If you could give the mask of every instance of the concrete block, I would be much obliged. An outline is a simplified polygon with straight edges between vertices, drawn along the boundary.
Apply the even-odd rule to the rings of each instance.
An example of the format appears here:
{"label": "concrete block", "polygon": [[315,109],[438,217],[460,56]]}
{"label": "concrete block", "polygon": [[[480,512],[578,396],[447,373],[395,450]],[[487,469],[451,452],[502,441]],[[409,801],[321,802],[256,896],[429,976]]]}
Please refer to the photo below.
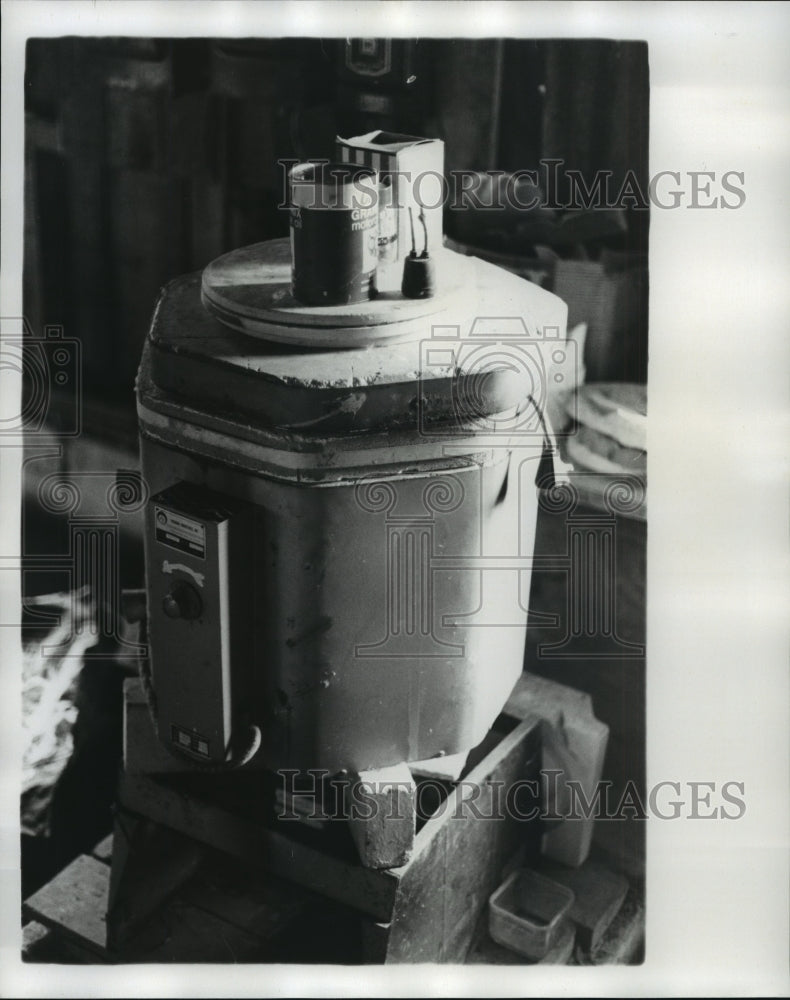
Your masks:
{"label": "concrete block", "polygon": [[407,862],[413,850],[416,827],[416,787],[407,763],[395,765],[351,774],[351,780],[346,790],[346,806],[349,819],[349,828],[364,867],[378,869],[398,867]]}

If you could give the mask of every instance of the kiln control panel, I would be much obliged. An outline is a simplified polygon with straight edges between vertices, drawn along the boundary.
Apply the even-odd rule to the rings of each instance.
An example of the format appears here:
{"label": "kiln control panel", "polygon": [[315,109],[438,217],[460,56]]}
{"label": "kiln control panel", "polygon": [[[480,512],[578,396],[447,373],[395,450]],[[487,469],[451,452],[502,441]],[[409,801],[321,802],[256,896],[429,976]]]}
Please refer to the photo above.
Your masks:
{"label": "kiln control panel", "polygon": [[240,708],[245,704],[252,644],[251,569],[254,523],[252,506],[199,485],[181,482],[153,496],[148,502],[145,541],[151,663],[160,737],[199,761],[214,763],[226,761],[233,735],[242,723]]}

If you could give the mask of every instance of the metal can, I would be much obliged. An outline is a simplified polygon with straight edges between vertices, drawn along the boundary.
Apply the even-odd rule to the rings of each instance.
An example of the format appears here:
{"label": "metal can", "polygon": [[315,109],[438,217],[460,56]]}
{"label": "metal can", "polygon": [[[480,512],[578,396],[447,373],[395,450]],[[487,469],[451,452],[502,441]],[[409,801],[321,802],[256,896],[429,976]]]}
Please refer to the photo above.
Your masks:
{"label": "metal can", "polygon": [[363,301],[375,295],[375,274],[378,261],[378,207],[377,172],[370,167],[344,163],[305,163],[293,167],[290,176],[290,226],[292,261],[292,295],[304,305],[339,305]]}

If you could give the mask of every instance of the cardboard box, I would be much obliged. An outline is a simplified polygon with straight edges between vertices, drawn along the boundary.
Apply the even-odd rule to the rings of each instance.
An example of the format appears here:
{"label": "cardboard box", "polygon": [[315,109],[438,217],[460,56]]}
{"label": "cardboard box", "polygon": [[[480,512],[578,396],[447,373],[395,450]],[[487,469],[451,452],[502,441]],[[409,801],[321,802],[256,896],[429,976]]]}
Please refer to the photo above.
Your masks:
{"label": "cardboard box", "polygon": [[[441,247],[443,232],[443,205],[446,188],[444,177],[444,141],[376,130],[367,134],[346,139],[336,137],[336,144],[340,161],[362,164],[378,170],[381,178],[393,177],[393,204],[396,208],[397,230],[397,251],[388,258],[402,260],[408,255],[412,247],[409,212],[412,207],[417,253],[424,249],[424,233],[418,220],[421,204],[424,209],[429,251],[436,252]],[[386,252],[387,221],[380,216],[380,262]]]}

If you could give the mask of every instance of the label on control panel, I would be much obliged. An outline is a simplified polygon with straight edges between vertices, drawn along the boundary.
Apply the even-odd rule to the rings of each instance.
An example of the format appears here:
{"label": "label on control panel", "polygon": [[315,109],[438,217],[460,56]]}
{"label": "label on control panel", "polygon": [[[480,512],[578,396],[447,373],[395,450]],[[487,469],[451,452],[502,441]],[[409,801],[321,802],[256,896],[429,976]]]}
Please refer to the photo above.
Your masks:
{"label": "label on control panel", "polygon": [[181,748],[188,751],[205,757],[209,757],[209,739],[196,732],[171,724],[171,741]]}
{"label": "label on control panel", "polygon": [[205,527],[201,522],[156,505],[154,511],[157,541],[177,550],[189,553],[201,559],[205,558],[206,538],[206,532]]}

